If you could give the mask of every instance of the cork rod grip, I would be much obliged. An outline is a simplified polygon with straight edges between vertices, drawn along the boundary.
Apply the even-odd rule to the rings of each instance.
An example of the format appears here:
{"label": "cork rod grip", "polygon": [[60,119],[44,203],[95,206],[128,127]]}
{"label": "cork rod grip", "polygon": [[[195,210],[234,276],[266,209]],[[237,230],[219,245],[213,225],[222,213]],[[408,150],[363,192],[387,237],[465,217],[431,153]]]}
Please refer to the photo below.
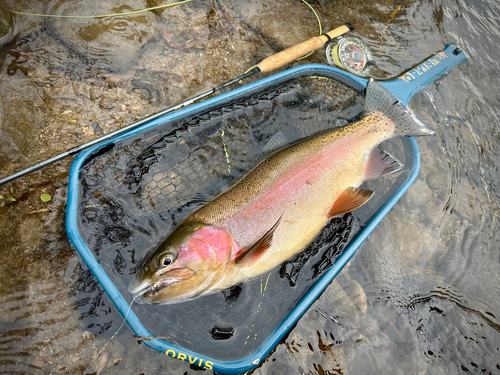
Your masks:
{"label": "cork rod grip", "polygon": [[[261,61],[257,66],[261,72],[268,72],[283,66],[305,55],[322,47],[329,40],[324,34],[319,36],[315,37],[277,53]],[[333,39],[352,30],[352,26],[348,24],[339,27],[326,33],[331,39]]]}

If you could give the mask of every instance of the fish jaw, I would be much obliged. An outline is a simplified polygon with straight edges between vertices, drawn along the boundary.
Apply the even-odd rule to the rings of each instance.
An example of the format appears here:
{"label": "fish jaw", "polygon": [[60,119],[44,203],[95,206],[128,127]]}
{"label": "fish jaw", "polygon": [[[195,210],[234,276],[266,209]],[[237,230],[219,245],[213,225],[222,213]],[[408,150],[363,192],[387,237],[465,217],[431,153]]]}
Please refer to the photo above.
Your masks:
{"label": "fish jaw", "polygon": [[142,295],[146,295],[150,293],[154,293],[166,287],[180,282],[193,276],[194,272],[188,268],[177,268],[169,271],[163,275],[154,277],[150,279],[144,279],[140,282],[138,278],[133,278],[129,284],[128,291],[135,296]]}
{"label": "fish jaw", "polygon": [[[144,261],[142,266],[129,285],[129,292],[137,298],[139,303],[167,304],[189,299],[208,292],[222,277],[232,255],[235,244],[228,232],[222,229],[196,223],[184,223],[165,240],[163,244],[158,248]],[[171,254],[173,261],[165,267],[162,261]]]}

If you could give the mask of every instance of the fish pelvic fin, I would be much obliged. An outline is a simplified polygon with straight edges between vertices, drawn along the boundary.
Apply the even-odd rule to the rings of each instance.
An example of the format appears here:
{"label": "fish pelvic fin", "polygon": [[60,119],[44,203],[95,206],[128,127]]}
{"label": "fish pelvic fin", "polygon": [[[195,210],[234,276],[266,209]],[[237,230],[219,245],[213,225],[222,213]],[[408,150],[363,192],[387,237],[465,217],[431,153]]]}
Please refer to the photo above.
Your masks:
{"label": "fish pelvic fin", "polygon": [[392,120],[395,126],[393,137],[408,136],[433,135],[434,131],[430,125],[419,115],[404,105],[386,88],[380,83],[370,78],[366,91],[365,108],[365,116],[373,112],[378,111],[382,112],[385,116]]}
{"label": "fish pelvic fin", "polygon": [[256,262],[270,247],[272,243],[272,239],[275,232],[281,220],[282,216],[281,215],[277,221],[264,236],[251,247],[247,250],[243,249],[234,261],[235,264],[242,265],[250,265]]}
{"label": "fish pelvic fin", "polygon": [[365,181],[374,179],[395,173],[401,170],[402,166],[388,154],[376,147],[372,149],[372,150],[368,158],[367,164],[365,168],[365,175],[364,179]]}
{"label": "fish pelvic fin", "polygon": [[328,217],[330,218],[344,214],[352,211],[366,203],[370,199],[374,192],[371,190],[352,187],[348,187],[337,199],[332,206],[329,213]]}

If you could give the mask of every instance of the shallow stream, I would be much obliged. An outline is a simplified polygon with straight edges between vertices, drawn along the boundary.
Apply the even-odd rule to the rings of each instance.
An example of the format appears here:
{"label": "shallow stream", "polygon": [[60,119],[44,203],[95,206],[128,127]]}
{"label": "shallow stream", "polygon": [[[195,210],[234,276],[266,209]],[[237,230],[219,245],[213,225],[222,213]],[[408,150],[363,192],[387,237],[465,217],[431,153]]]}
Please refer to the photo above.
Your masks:
{"label": "shallow stream", "polygon": [[[500,234],[498,228],[500,201],[500,51],[500,5],[493,1],[318,1],[311,2],[326,30],[351,21],[356,35],[368,44],[378,65],[372,72],[376,79],[391,79],[453,42],[464,50],[470,61],[452,70],[444,80],[416,95],[410,104],[436,129],[436,136],[418,139],[422,161],[421,172],[415,183],[354,256],[352,260],[254,374],[448,374],[462,372],[500,374]],[[303,2],[296,0],[208,1],[196,0],[167,9],[133,15],[98,19],[59,19],[10,14],[7,10],[68,15],[112,14],[161,4],[157,0],[142,0],[81,2],[76,0],[43,1],[1,0],[0,9],[0,171],[2,177],[179,102],[237,76],[268,55],[318,34],[317,19]],[[0,372],[7,374],[193,374],[200,370],[138,344],[118,312],[76,255],[67,238],[64,225],[69,159],[0,188]],[[323,50],[293,65],[327,62]],[[51,195],[50,202],[41,202],[42,193]]]}

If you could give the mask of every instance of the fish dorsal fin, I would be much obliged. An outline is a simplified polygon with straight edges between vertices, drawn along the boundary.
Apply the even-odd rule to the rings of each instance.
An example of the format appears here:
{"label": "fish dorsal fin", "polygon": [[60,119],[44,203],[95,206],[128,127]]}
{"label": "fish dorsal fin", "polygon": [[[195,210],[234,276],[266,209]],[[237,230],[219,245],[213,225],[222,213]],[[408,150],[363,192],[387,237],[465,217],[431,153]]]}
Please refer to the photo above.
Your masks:
{"label": "fish dorsal fin", "polygon": [[242,250],[241,252],[233,262],[242,265],[248,265],[252,264],[260,258],[271,245],[273,236],[281,220],[282,216],[277,220],[277,221],[264,236],[251,247],[247,250]]}
{"label": "fish dorsal fin", "polygon": [[332,206],[329,213],[329,218],[341,215],[352,211],[361,206],[369,200],[373,194],[371,190],[349,187],[340,195]]}
{"label": "fish dorsal fin", "polygon": [[400,171],[402,168],[402,166],[388,154],[378,148],[374,148],[369,155],[367,164],[365,168],[365,180],[371,180],[391,174]]}

